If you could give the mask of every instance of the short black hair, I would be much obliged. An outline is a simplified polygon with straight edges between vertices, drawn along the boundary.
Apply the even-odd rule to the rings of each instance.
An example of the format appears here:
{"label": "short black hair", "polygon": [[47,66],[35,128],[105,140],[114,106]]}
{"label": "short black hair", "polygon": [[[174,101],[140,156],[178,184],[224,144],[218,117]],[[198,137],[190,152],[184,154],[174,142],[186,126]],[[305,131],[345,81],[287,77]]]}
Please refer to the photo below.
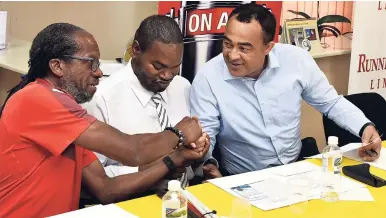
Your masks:
{"label": "short black hair", "polygon": [[19,90],[25,87],[29,83],[34,81],[38,78],[43,78],[47,76],[49,72],[49,62],[51,59],[64,57],[62,56],[67,55],[72,55],[79,51],[79,47],[74,36],[76,32],[85,31],[85,30],[77,26],[71,24],[65,23],[55,23],[49,25],[37,34],[32,43],[29,53],[29,59],[28,63],[29,67],[28,73],[22,77],[20,83],[8,91],[8,95],[3,106],[0,110],[0,118],[6,103],[11,96]]}
{"label": "short black hair", "polygon": [[259,22],[262,28],[263,32],[263,39],[265,44],[267,44],[272,41],[275,35],[276,27],[276,19],[272,12],[269,10],[263,5],[258,4],[254,3],[249,3],[247,4],[243,4],[234,9],[231,13],[229,17],[229,19],[234,16],[236,16],[236,19],[240,22],[246,23],[250,23],[252,19],[254,19]]}
{"label": "short black hair", "polygon": [[176,44],[183,43],[183,37],[180,29],[178,25],[175,20],[169,17],[162,15],[152,15],[143,20],[140,25],[135,34],[134,40],[138,41],[139,44],[142,51],[146,51],[147,49],[151,47],[154,42],[159,41],[166,44],[171,44],[169,43]]}

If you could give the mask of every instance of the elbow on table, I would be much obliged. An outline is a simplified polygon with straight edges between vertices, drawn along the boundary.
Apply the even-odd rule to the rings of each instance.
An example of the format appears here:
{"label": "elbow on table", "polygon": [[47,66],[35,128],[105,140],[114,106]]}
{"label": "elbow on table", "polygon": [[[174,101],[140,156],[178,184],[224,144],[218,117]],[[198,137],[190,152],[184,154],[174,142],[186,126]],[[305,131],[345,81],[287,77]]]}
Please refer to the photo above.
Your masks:
{"label": "elbow on table", "polygon": [[117,201],[119,200],[115,200],[112,195],[105,194],[107,195],[98,196],[99,201],[104,205],[115,203],[119,202]]}

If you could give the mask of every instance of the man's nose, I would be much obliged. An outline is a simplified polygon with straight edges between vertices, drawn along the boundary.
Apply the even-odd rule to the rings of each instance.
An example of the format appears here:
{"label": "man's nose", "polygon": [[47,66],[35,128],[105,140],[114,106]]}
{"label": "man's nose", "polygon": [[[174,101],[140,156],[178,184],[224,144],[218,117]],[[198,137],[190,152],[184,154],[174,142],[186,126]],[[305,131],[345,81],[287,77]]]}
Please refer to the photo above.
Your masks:
{"label": "man's nose", "polygon": [[164,80],[171,80],[177,73],[171,70],[167,70],[163,71],[160,75],[160,77]]}
{"label": "man's nose", "polygon": [[228,56],[229,60],[234,61],[240,59],[240,55],[236,48],[233,48],[233,50],[232,48],[228,54]]}
{"label": "man's nose", "polygon": [[96,71],[92,73],[93,75],[94,76],[100,78],[104,75],[103,74],[102,70],[98,67]]}

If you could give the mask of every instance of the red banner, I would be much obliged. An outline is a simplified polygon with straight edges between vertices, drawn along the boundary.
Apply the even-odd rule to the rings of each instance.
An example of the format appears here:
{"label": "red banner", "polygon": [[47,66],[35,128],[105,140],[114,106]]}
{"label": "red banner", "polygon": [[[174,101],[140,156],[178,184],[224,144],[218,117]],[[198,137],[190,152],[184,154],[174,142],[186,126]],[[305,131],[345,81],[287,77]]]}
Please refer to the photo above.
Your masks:
{"label": "red banner", "polygon": [[[179,25],[184,37],[184,54],[183,63],[181,69],[181,75],[188,79],[190,81],[192,81],[196,72],[202,64],[221,53],[222,47],[222,38],[229,15],[233,9],[244,3],[240,1],[170,1],[159,1],[158,13],[172,17]],[[277,42],[278,40],[279,24],[282,6],[282,2],[278,1],[255,1],[256,4],[261,4],[267,7],[275,16],[277,21],[276,34],[273,41]],[[198,59],[197,56],[206,57]]]}

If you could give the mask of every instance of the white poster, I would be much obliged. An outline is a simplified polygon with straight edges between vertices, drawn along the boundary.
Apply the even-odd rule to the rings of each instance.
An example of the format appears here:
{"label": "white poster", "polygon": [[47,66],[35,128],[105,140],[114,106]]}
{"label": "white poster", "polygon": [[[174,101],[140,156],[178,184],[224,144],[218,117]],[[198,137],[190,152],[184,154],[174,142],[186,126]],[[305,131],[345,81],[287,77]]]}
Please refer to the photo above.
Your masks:
{"label": "white poster", "polygon": [[4,49],[6,47],[7,27],[7,12],[5,11],[0,11],[0,49]]}
{"label": "white poster", "polygon": [[353,37],[350,69],[348,93],[349,94],[368,92],[377,92],[386,98],[386,30],[385,26],[386,16],[386,1],[357,1],[355,4]]}

